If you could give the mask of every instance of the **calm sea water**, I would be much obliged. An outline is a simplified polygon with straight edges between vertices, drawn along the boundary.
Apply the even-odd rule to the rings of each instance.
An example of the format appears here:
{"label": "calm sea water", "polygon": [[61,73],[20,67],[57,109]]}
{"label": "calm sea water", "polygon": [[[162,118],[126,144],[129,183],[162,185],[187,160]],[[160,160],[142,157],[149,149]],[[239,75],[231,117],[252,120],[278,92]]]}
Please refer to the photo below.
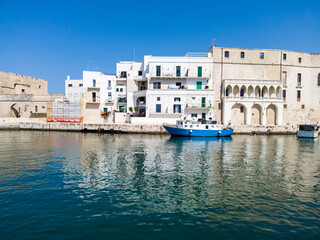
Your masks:
{"label": "calm sea water", "polygon": [[320,140],[301,140],[291,136],[235,136],[226,139],[172,138],[168,136],[77,133],[0,131],[0,239],[251,239],[320,239]]}

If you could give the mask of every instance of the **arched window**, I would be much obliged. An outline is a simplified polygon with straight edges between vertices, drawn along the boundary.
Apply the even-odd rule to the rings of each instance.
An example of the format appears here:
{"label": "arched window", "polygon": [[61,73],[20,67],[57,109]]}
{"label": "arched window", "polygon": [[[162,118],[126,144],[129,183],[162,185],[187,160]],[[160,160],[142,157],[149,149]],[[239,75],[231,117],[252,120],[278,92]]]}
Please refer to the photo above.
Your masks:
{"label": "arched window", "polygon": [[320,72],[318,75],[318,84],[316,85],[320,86]]}

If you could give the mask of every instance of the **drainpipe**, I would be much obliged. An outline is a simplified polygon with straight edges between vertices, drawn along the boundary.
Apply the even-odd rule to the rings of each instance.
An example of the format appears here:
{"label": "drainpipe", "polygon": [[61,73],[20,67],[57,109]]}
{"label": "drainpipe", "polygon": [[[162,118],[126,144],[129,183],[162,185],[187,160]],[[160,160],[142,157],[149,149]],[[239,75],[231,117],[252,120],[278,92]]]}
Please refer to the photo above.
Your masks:
{"label": "drainpipe", "polygon": [[220,102],[221,108],[220,113],[221,111],[220,115],[222,116],[220,116],[221,122],[220,120],[221,124],[223,122],[224,124],[223,119],[223,110],[224,112],[222,101],[222,95],[223,97],[222,93],[223,91],[222,87],[223,75],[223,48],[221,48],[221,78],[220,93]]}
{"label": "drainpipe", "polygon": [[282,79],[282,52],[281,50],[280,59],[280,82]]}

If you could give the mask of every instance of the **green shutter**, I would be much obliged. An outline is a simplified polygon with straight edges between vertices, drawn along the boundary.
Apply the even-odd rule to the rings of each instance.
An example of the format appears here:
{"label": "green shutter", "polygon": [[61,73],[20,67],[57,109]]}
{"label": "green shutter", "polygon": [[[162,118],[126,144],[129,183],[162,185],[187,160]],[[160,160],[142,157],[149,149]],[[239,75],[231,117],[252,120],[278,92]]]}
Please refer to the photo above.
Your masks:
{"label": "green shutter", "polygon": [[197,81],[197,89],[202,89],[202,82],[201,81]]}
{"label": "green shutter", "polygon": [[161,76],[161,66],[156,66],[156,76]]}
{"label": "green shutter", "polygon": [[199,66],[198,69],[198,77],[202,77],[202,66]]}

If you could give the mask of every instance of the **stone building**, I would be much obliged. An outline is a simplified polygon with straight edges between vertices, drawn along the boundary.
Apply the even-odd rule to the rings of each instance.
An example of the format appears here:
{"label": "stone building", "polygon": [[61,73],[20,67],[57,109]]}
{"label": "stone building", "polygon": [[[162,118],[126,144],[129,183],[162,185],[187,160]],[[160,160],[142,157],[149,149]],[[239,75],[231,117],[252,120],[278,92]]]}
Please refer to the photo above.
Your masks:
{"label": "stone building", "polygon": [[47,106],[48,102],[52,102],[56,98],[62,97],[64,95],[57,95],[59,94],[52,95],[47,93],[47,81],[40,79],[23,75],[12,73],[0,72],[0,118],[37,118],[41,120],[45,120],[47,115]]}
{"label": "stone building", "polygon": [[213,56],[214,88],[221,90],[215,92],[216,105],[215,106],[216,116],[221,116],[221,122],[227,124],[230,120],[233,125],[290,125],[304,122],[309,120],[315,122],[320,121],[320,54],[306,53],[280,50],[230,48],[216,47],[214,44],[209,51]]}

